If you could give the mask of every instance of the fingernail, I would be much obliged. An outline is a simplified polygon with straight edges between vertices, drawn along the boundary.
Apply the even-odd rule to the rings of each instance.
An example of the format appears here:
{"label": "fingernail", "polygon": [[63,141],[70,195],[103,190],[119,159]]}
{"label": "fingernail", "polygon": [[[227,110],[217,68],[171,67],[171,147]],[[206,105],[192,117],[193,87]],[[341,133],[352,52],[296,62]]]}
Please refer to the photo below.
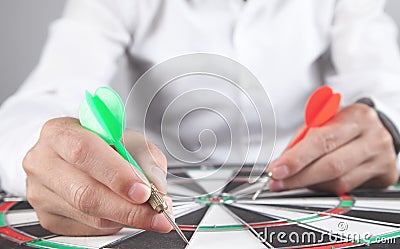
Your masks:
{"label": "fingernail", "polygon": [[145,202],[149,199],[151,191],[151,189],[146,185],[142,183],[134,183],[132,187],[130,189],[128,193],[129,198],[135,203],[140,204]]}
{"label": "fingernail", "polygon": [[156,166],[153,166],[151,170],[151,174],[153,182],[157,187],[158,189],[159,190],[165,193],[166,193],[167,189],[167,185],[166,174],[162,169]]}
{"label": "fingernail", "polygon": [[156,231],[163,232],[168,232],[172,230],[172,226],[171,225],[164,215],[161,213],[160,213],[153,216],[152,221],[151,228]]}
{"label": "fingernail", "polygon": [[283,166],[279,166],[271,170],[272,176],[275,179],[283,179],[288,177],[289,175],[289,170],[287,166],[285,165],[281,165]]}
{"label": "fingernail", "polygon": [[277,180],[273,180],[269,182],[269,187],[270,191],[271,191],[275,192],[284,190],[284,185],[283,181]]}

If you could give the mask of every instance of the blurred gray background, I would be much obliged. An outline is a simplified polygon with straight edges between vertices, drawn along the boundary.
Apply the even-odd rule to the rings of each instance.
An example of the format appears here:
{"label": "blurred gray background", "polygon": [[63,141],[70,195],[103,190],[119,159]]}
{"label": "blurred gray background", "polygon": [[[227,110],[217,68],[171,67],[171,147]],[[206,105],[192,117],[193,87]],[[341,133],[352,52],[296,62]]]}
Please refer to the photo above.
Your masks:
{"label": "blurred gray background", "polygon": [[[26,78],[33,69],[38,61],[46,38],[49,23],[57,18],[61,15],[65,0],[0,0],[0,95],[0,104],[10,95],[16,91],[18,87]],[[398,25],[400,25],[400,0],[388,0],[386,10],[395,19]],[[118,76],[123,79],[123,75]]]}

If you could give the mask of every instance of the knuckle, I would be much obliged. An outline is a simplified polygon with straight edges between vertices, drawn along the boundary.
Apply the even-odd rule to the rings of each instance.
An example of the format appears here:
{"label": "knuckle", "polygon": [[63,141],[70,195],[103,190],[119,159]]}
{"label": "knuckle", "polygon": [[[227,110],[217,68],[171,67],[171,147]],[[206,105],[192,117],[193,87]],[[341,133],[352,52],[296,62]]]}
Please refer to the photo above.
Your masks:
{"label": "knuckle", "polygon": [[105,177],[109,183],[110,186],[119,186],[121,182],[120,172],[114,167],[109,167],[104,170],[104,173]]}
{"label": "knuckle", "polygon": [[330,152],[336,149],[337,147],[337,139],[336,135],[332,132],[328,130],[324,129],[315,129],[313,133],[314,133],[315,141],[316,145],[322,149],[325,154]]}
{"label": "knuckle", "polygon": [[356,116],[358,120],[365,121],[371,121],[376,119],[377,121],[378,117],[377,112],[372,108],[366,105],[362,104],[358,104],[354,106],[356,106],[356,110],[354,111],[354,115]]}
{"label": "knuckle", "polygon": [[106,178],[108,182],[107,184],[110,188],[119,193],[125,193],[127,194],[129,190],[131,184],[126,176],[119,170],[114,167],[112,167],[104,170],[104,174],[105,180]]}
{"label": "knuckle", "polygon": [[55,118],[49,120],[44,123],[41,130],[40,137],[43,138],[47,139],[48,138],[52,138],[56,136],[62,135],[67,128],[68,130],[68,118]]}
{"label": "knuckle", "polygon": [[131,208],[133,209],[130,209],[126,216],[125,220],[125,224],[133,226],[135,226],[137,222],[137,209],[135,208]]}
{"label": "knuckle", "polygon": [[26,154],[22,162],[22,166],[27,175],[31,175],[33,174],[36,167],[35,166],[36,162],[36,158],[35,153],[33,149],[30,149]]}
{"label": "knuckle", "polygon": [[51,219],[47,218],[47,216],[45,215],[41,215],[41,217],[39,217],[40,225],[45,229],[49,231],[55,231],[55,230],[57,226],[58,225],[54,223]]}
{"label": "knuckle", "polygon": [[87,140],[81,135],[77,134],[73,132],[67,132],[66,137],[67,140],[68,138],[69,149],[67,155],[67,161],[75,165],[81,165],[86,163],[90,157],[89,150],[89,144]]}
{"label": "knuckle", "polygon": [[27,187],[26,197],[29,203],[34,207],[38,207],[42,202],[43,201],[40,194],[31,187]]}
{"label": "knuckle", "polygon": [[375,155],[373,145],[372,147],[370,143],[362,143],[360,146],[360,158],[365,158],[365,159],[373,157]]}
{"label": "knuckle", "polygon": [[378,136],[380,143],[379,143],[382,149],[386,150],[391,149],[395,148],[394,147],[393,143],[393,139],[391,135],[386,129],[382,127],[383,128],[379,130]]}
{"label": "knuckle", "polygon": [[333,176],[340,176],[343,174],[344,170],[344,164],[342,160],[338,158],[328,158],[326,161],[327,166]]}
{"label": "knuckle", "polygon": [[304,158],[301,156],[296,156],[298,155],[294,156],[288,157],[287,162],[288,165],[292,170],[296,172],[300,169],[305,165]]}
{"label": "knuckle", "polygon": [[50,133],[55,130],[57,130],[59,126],[59,123],[60,119],[58,118],[54,118],[56,119],[51,119],[45,122],[42,127],[41,134],[43,135],[47,135],[50,131]]}
{"label": "knuckle", "polygon": [[96,198],[95,197],[96,192],[94,188],[92,188],[89,184],[85,185],[75,184],[71,187],[72,203],[78,210],[80,210],[85,213],[92,213],[98,206],[98,202]]}

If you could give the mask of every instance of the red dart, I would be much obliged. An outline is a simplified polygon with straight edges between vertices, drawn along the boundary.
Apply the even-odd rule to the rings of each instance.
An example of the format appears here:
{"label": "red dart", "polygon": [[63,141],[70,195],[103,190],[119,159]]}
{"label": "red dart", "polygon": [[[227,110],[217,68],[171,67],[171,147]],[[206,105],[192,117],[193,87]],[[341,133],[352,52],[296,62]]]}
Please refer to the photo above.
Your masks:
{"label": "red dart", "polygon": [[[335,116],[339,109],[341,97],[340,93],[333,93],[332,89],[328,86],[322,86],[313,92],[313,93],[309,98],[306,105],[305,116],[305,127],[295,139],[291,143],[287,148],[288,149],[293,147],[305,137],[310,128],[319,127],[323,125],[328,121]],[[255,200],[261,192],[267,185],[269,181],[273,176],[271,172],[268,172],[267,176],[261,180],[264,182],[262,187],[257,190],[253,196],[251,200]]]}
{"label": "red dart", "polygon": [[308,100],[306,105],[305,116],[305,127],[295,139],[291,143],[287,148],[290,149],[303,139],[311,127],[312,128],[319,127],[323,125],[336,115],[339,109],[341,97],[340,93],[333,93],[332,89],[328,86],[323,86],[314,91]]}

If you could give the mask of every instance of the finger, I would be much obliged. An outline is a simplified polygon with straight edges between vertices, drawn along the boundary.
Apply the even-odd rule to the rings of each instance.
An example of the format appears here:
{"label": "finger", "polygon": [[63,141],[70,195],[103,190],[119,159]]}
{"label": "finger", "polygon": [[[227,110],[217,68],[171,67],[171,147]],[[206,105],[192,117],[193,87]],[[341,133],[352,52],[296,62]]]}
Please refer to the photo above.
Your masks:
{"label": "finger", "polygon": [[42,133],[51,148],[56,151],[59,156],[78,169],[86,173],[105,185],[121,196],[135,203],[144,203],[149,199],[151,191],[147,183],[143,182],[144,176],[124,159],[98,136],[91,132],[81,127],[78,120],[71,118],[63,118],[49,121],[45,124]]}
{"label": "finger", "polygon": [[171,197],[167,196],[164,196],[164,200],[166,201],[168,208],[167,207],[166,211],[171,217],[172,218],[174,219],[173,207],[173,203]]}
{"label": "finger", "polygon": [[96,229],[106,229],[110,230],[121,229],[123,225],[107,219],[91,216],[82,212],[75,208],[65,201],[60,197],[50,190],[33,179],[29,178],[28,180],[29,186],[27,189],[27,198],[29,202],[34,208],[36,211],[40,211],[43,213],[47,213],[59,216],[67,217],[74,220]]}
{"label": "finger", "polygon": [[157,214],[147,203],[139,205],[131,203],[113,192],[107,187],[89,176],[84,174],[61,159],[51,162],[53,166],[47,173],[46,176],[42,175],[39,180],[47,187],[53,191],[72,206],[82,212],[89,215],[110,220],[122,224],[148,230],[153,230],[161,232],[170,232],[171,226],[162,214]]}
{"label": "finger", "polygon": [[377,167],[377,160],[373,160],[364,163],[347,174],[333,180],[326,182],[310,186],[310,189],[321,191],[329,192],[339,194],[345,193],[350,191],[361,186],[371,188],[381,188],[386,187],[391,185],[397,181],[398,175],[397,170],[393,167],[396,170],[391,170],[389,174],[382,174],[382,170],[379,168],[387,168],[385,167]]}
{"label": "finger", "polygon": [[274,180],[270,182],[270,187],[272,191],[279,191],[300,188],[332,180],[344,175],[364,162],[367,161],[376,155],[373,149],[374,146],[367,142],[371,141],[366,135],[349,143],[330,153],[319,159],[298,173],[284,180]]}
{"label": "finger", "polygon": [[166,178],[167,172],[167,160],[163,153],[148,139],[139,133],[130,130],[126,130],[124,136],[124,142],[126,147],[133,157],[146,173],[150,179],[156,186],[159,190],[165,193],[166,192],[167,184]]}
{"label": "finger", "polygon": [[64,217],[59,215],[51,214],[39,211],[37,213],[41,226],[46,229],[56,234],[61,234],[67,236],[92,236],[96,235],[99,236],[112,234],[118,232],[121,228],[114,228],[100,229],[89,226],[79,222],[70,218]]}
{"label": "finger", "polygon": [[[288,146],[301,134],[306,127],[306,126],[307,125],[303,124],[299,127],[298,127],[294,133],[294,134],[291,138],[289,143],[286,145]],[[285,151],[288,150],[287,146],[285,150]]]}
{"label": "finger", "polygon": [[269,169],[275,179],[280,180],[285,179],[294,175],[322,156],[333,151],[361,135],[362,131],[360,124],[355,121],[351,113],[351,108],[345,108],[334,118],[323,127],[315,128],[310,129],[306,136],[296,145],[293,148],[286,151],[278,158],[270,164]]}

